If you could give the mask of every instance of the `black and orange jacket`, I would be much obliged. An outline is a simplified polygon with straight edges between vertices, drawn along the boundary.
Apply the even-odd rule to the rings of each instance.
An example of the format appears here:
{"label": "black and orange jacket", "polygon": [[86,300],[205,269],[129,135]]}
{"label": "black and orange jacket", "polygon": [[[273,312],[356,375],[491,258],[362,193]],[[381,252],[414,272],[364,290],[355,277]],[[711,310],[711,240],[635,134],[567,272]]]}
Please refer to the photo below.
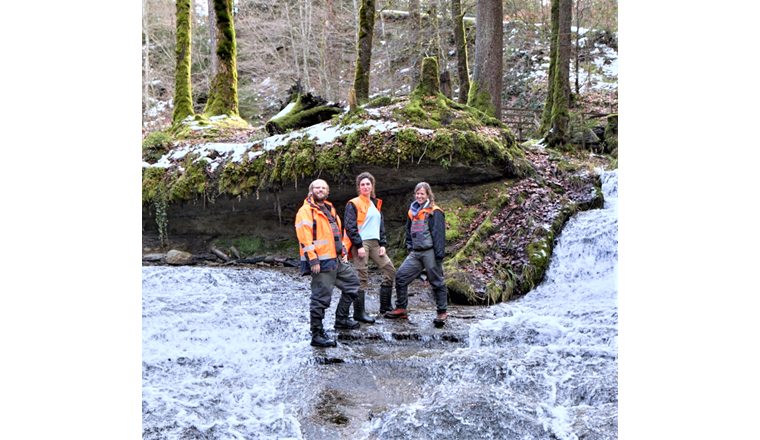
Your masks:
{"label": "black and orange jacket", "polygon": [[337,229],[332,228],[326,215],[312,199],[312,197],[308,197],[297,213],[295,223],[296,234],[300,245],[301,265],[301,275],[311,274],[311,265],[320,263],[320,272],[326,272],[334,270],[338,267],[338,257],[346,252],[342,245],[338,255],[335,243],[335,236],[340,237],[341,222],[333,205],[327,201],[323,202],[329,207],[331,214],[335,220]]}
{"label": "black and orange jacket", "polygon": [[343,237],[343,244],[351,256],[352,252],[352,248],[362,248],[363,242],[359,233],[366,217],[369,207],[370,202],[374,204],[381,216],[379,236],[379,245],[387,248],[387,242],[385,234],[384,221],[383,215],[381,211],[382,200],[375,198],[367,198],[360,195],[349,201],[346,206],[344,214],[344,225],[345,229]]}
{"label": "black and orange jacket", "polygon": [[445,257],[445,235],[446,229],[444,212],[436,204],[419,210],[415,216],[409,208],[406,226],[406,233],[405,244],[409,252],[413,251],[413,234],[417,234],[424,233],[424,228],[429,228],[429,232],[432,239],[432,247],[434,251],[435,258],[441,260]]}

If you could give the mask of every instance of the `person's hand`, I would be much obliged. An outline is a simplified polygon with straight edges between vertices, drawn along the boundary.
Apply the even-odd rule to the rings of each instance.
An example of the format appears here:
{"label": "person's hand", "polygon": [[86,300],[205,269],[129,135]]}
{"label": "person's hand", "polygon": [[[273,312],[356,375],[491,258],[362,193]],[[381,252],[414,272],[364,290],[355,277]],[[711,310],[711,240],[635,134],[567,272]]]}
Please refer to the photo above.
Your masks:
{"label": "person's hand", "polygon": [[311,265],[311,272],[314,274],[319,274],[321,269],[321,267],[319,263],[315,263],[317,264]]}
{"label": "person's hand", "polygon": [[344,255],[342,255],[341,259],[344,264],[348,264],[348,257],[345,253]]}
{"label": "person's hand", "polygon": [[357,253],[360,258],[365,258],[366,254],[364,247],[361,247],[360,249],[359,247]]}
{"label": "person's hand", "polygon": [[386,253],[386,248],[382,246],[379,249],[379,256],[384,256]]}

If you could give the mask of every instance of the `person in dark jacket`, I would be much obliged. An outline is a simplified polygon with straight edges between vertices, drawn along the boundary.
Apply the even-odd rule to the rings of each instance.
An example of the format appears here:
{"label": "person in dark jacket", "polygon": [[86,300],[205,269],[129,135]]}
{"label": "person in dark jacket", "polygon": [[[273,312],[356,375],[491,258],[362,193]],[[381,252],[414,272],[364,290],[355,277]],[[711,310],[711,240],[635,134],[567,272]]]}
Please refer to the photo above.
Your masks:
{"label": "person in dark jacket", "polygon": [[361,284],[358,294],[358,300],[354,302],[354,311],[353,318],[358,321],[368,323],[375,323],[374,319],[365,313],[365,295],[368,277],[368,260],[372,260],[380,269],[383,276],[380,288],[380,314],[391,310],[391,296],[396,273],[396,269],[386,253],[387,242],[385,233],[384,220],[381,210],[382,201],[375,196],[375,177],[366,171],[357,176],[356,181],[357,192],[358,196],[347,202],[344,214],[344,233],[343,244],[349,251],[349,255],[353,257],[355,270],[360,280]]}
{"label": "person in dark jacket", "polygon": [[429,184],[425,182],[419,182],[415,188],[415,200],[410,207],[406,224],[406,236],[405,243],[409,254],[396,273],[395,285],[396,291],[396,301],[395,310],[386,312],[385,317],[393,319],[401,319],[408,318],[407,308],[408,304],[408,285],[421,274],[424,269],[427,273],[429,282],[432,287],[436,305],[436,316],[433,322],[438,326],[445,324],[447,317],[447,305],[448,295],[443,273],[442,263],[445,255],[445,217],[441,208],[435,205],[434,196]]}
{"label": "person in dark jacket", "polygon": [[337,287],[342,293],[335,313],[335,329],[355,329],[361,325],[349,318],[349,309],[352,302],[356,301],[360,283],[358,277],[348,263],[346,250],[342,243],[340,218],[332,204],[326,200],[329,193],[329,187],[325,181],[319,179],[310,183],[308,196],[295,216],[295,228],[300,247],[302,276],[311,274],[310,327],[312,338],[311,345],[321,347],[333,347],[338,344],[324,333],[322,321],[326,310],[330,305],[333,288]]}

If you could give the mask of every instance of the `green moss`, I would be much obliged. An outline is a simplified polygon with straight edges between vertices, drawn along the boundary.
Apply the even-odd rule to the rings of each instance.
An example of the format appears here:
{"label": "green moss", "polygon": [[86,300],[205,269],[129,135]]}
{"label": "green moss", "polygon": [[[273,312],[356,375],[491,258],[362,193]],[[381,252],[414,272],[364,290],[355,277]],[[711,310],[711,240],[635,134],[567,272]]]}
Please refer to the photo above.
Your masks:
{"label": "green moss", "polygon": [[175,51],[176,66],[175,73],[175,91],[173,99],[173,110],[172,115],[173,123],[176,124],[183,120],[188,116],[194,114],[192,101],[191,78],[191,15],[190,8],[191,4],[190,0],[178,0],[176,3],[176,11],[177,29]]}
{"label": "green moss", "polygon": [[239,252],[241,258],[251,258],[269,255],[286,256],[292,258],[299,258],[299,246],[296,239],[290,239],[271,241],[267,241],[260,236],[241,236],[239,237],[223,237],[212,242],[212,246],[225,252],[229,255],[233,255],[232,246]]}
{"label": "green moss", "polygon": [[143,160],[152,164],[159,160],[164,155],[169,152],[169,148],[173,142],[173,138],[171,134],[161,131],[157,131],[149,134],[142,142],[142,150]]}
{"label": "green moss", "polygon": [[387,106],[391,104],[393,100],[389,97],[387,96],[384,96],[376,98],[365,105],[364,108],[378,108]]}
{"label": "green moss", "polygon": [[159,192],[159,186],[163,184],[165,187],[165,182],[164,182],[167,172],[166,168],[154,167],[142,168],[142,203],[150,203],[157,199]]}
{"label": "green moss", "polygon": [[216,14],[217,33],[218,39],[215,52],[218,60],[217,73],[212,82],[207,103],[203,113],[207,116],[227,115],[231,117],[239,117],[238,108],[238,83],[236,61],[236,43],[232,9],[232,0],[214,0],[214,10]]}
{"label": "green moss", "polygon": [[203,159],[196,161],[194,155],[188,155],[184,163],[185,170],[172,184],[169,191],[169,201],[172,203],[177,203],[188,200],[194,199],[204,194],[208,183],[206,176],[207,161]]}
{"label": "green moss", "polygon": [[478,81],[471,82],[467,105],[476,109],[493,119],[495,115],[495,109],[492,103],[490,94],[487,90],[487,84],[482,84]]}

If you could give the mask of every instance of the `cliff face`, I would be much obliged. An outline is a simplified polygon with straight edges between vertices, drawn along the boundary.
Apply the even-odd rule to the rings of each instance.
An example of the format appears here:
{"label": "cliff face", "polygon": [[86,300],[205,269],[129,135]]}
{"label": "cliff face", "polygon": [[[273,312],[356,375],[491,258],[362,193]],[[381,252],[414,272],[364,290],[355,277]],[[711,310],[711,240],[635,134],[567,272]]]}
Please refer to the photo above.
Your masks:
{"label": "cliff face", "polygon": [[[444,266],[451,301],[463,303],[499,302],[527,292],[543,277],[555,238],[568,218],[577,211],[602,205],[599,176],[593,170],[607,166],[609,159],[569,148],[565,152],[517,145],[511,132],[499,122],[437,95],[388,104],[378,109],[362,110],[300,131],[237,144],[228,143],[178,142],[159,158],[143,164],[143,255],[177,249],[197,254],[208,253],[211,246],[239,251],[242,258],[269,253],[298,257],[293,221],[313,179],[322,178],[330,185],[329,199],[342,217],[346,201],[356,196],[355,176],[367,170],[376,177],[376,195],[382,199],[390,256],[398,266],[407,254],[403,244],[407,208],[413,199],[413,186],[422,181],[429,182],[447,218],[447,255]],[[211,258],[203,264],[215,264]]]}

